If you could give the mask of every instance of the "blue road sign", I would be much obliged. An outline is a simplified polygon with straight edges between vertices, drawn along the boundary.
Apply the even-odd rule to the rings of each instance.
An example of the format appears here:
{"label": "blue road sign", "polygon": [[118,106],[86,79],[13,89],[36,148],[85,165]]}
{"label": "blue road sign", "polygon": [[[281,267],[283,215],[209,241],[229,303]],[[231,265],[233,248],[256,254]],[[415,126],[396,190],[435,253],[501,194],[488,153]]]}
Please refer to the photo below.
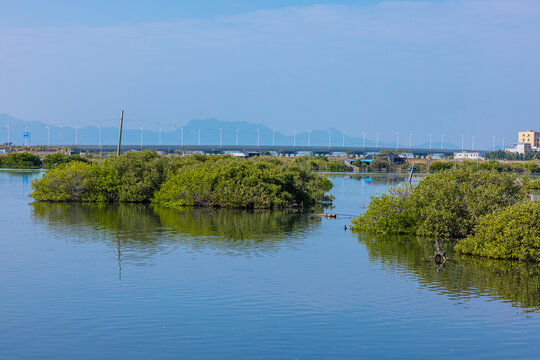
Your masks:
{"label": "blue road sign", "polygon": [[24,139],[25,138],[29,138],[29,132],[23,132]]}

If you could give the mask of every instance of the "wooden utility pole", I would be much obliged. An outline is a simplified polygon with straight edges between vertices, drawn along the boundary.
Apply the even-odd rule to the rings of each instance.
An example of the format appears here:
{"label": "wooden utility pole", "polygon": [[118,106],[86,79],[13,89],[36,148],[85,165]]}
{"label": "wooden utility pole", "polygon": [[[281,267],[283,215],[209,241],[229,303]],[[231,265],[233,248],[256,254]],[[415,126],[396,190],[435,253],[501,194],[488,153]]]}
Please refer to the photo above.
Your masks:
{"label": "wooden utility pole", "polygon": [[121,140],[122,136],[123,120],[124,110],[122,110],[121,113],[120,123],[119,132],[118,144],[117,151],[117,156],[120,156],[121,148]]}

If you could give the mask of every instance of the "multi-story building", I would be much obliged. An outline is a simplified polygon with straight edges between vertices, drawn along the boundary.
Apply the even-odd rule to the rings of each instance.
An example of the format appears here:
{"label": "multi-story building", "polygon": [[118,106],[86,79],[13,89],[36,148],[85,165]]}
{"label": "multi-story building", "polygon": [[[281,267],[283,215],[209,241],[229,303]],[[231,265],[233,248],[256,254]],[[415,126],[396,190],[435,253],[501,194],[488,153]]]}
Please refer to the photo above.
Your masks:
{"label": "multi-story building", "polygon": [[518,135],[518,143],[529,144],[530,144],[531,147],[540,148],[540,132],[536,132],[532,130],[526,130],[528,131],[519,132]]}

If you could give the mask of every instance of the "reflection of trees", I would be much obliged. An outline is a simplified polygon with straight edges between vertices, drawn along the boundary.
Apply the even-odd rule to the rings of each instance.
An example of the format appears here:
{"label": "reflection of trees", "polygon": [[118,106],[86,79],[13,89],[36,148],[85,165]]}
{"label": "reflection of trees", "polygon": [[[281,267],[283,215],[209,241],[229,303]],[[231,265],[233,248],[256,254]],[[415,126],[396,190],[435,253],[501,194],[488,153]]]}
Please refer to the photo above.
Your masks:
{"label": "reflection of trees", "polygon": [[[375,257],[384,267],[396,271],[414,274],[422,285],[435,290],[457,300],[464,300],[486,294],[502,300],[510,302],[515,306],[536,311],[540,310],[540,264],[495,260],[450,254],[452,261],[446,264],[444,268],[438,268],[431,262],[426,260],[433,255],[435,249],[434,242],[423,238],[390,236],[384,237],[359,235],[360,241],[365,244],[371,257]],[[451,249],[453,244],[440,242],[442,249]]]}
{"label": "reflection of trees", "polygon": [[230,254],[252,254],[275,251],[282,246],[294,246],[295,239],[299,238],[298,234],[319,223],[321,219],[299,214],[291,214],[275,211],[252,211],[234,210],[187,208],[179,210],[136,204],[119,204],[115,205],[56,203],[34,202],[33,207],[33,216],[36,221],[45,222],[51,227],[51,231],[79,242],[104,241],[121,250],[123,258],[136,259],[143,259],[153,254],[166,251],[175,246],[182,246],[192,250],[218,251]]}

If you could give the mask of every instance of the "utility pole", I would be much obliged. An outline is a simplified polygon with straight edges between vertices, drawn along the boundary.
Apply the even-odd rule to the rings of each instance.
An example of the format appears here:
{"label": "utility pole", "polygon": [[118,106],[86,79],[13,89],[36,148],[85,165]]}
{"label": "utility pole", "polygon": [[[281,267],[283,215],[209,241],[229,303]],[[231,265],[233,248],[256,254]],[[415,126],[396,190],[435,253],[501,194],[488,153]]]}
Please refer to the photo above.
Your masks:
{"label": "utility pole", "polygon": [[396,150],[400,149],[399,148],[399,132],[396,132]]}
{"label": "utility pole", "polygon": [[444,147],[444,136],[446,135],[443,135],[445,134],[441,135],[441,151]]}
{"label": "utility pole", "polygon": [[75,145],[79,144],[78,143],[78,128],[76,125],[75,130]]}
{"label": "utility pole", "polygon": [[311,134],[311,130],[308,130],[308,148],[310,145],[310,140]]}
{"label": "utility pole", "polygon": [[238,140],[239,130],[237,127],[236,132],[236,144],[238,147]]}
{"label": "utility pole", "polygon": [[362,131],[363,141],[363,149],[365,149],[365,131]]}
{"label": "utility pole", "polygon": [[7,129],[7,143],[8,147],[11,146],[10,141],[10,126],[8,125],[6,125]]}
{"label": "utility pole", "polygon": [[117,149],[117,157],[120,156],[121,150],[122,128],[123,130],[123,120],[124,110],[121,110],[121,114],[119,130],[119,135]]}
{"label": "utility pole", "polygon": [[45,127],[47,128],[47,145],[49,148],[50,144],[50,130],[49,126]]}
{"label": "utility pole", "polygon": [[379,132],[377,132],[376,135],[376,146],[378,149],[379,145]]}
{"label": "utility pole", "polygon": [[475,136],[473,136],[472,139],[472,150],[474,150],[475,144]]}
{"label": "utility pole", "polygon": [[99,147],[100,151],[100,158],[101,156],[102,148],[101,133],[101,126],[98,126],[99,133],[98,140]]}
{"label": "utility pole", "polygon": [[432,133],[429,133],[429,150],[431,153],[432,145]]}
{"label": "utility pole", "polygon": [[409,133],[409,149],[413,148],[412,147],[412,133]]}
{"label": "utility pole", "polygon": [[328,130],[329,140],[329,144],[328,146],[330,150],[331,147],[331,130]]}
{"label": "utility pole", "polygon": [[201,130],[202,129],[198,128],[198,144],[200,147],[200,142],[201,136],[200,138]]}
{"label": "utility pole", "polygon": [[161,146],[161,141],[162,129],[160,126],[159,131],[159,146]]}
{"label": "utility pole", "polygon": [[492,146],[492,150],[495,151],[495,136],[492,136],[493,145]]}
{"label": "utility pole", "polygon": [[183,149],[184,143],[184,129],[183,127],[179,128],[181,129],[181,146]]}

